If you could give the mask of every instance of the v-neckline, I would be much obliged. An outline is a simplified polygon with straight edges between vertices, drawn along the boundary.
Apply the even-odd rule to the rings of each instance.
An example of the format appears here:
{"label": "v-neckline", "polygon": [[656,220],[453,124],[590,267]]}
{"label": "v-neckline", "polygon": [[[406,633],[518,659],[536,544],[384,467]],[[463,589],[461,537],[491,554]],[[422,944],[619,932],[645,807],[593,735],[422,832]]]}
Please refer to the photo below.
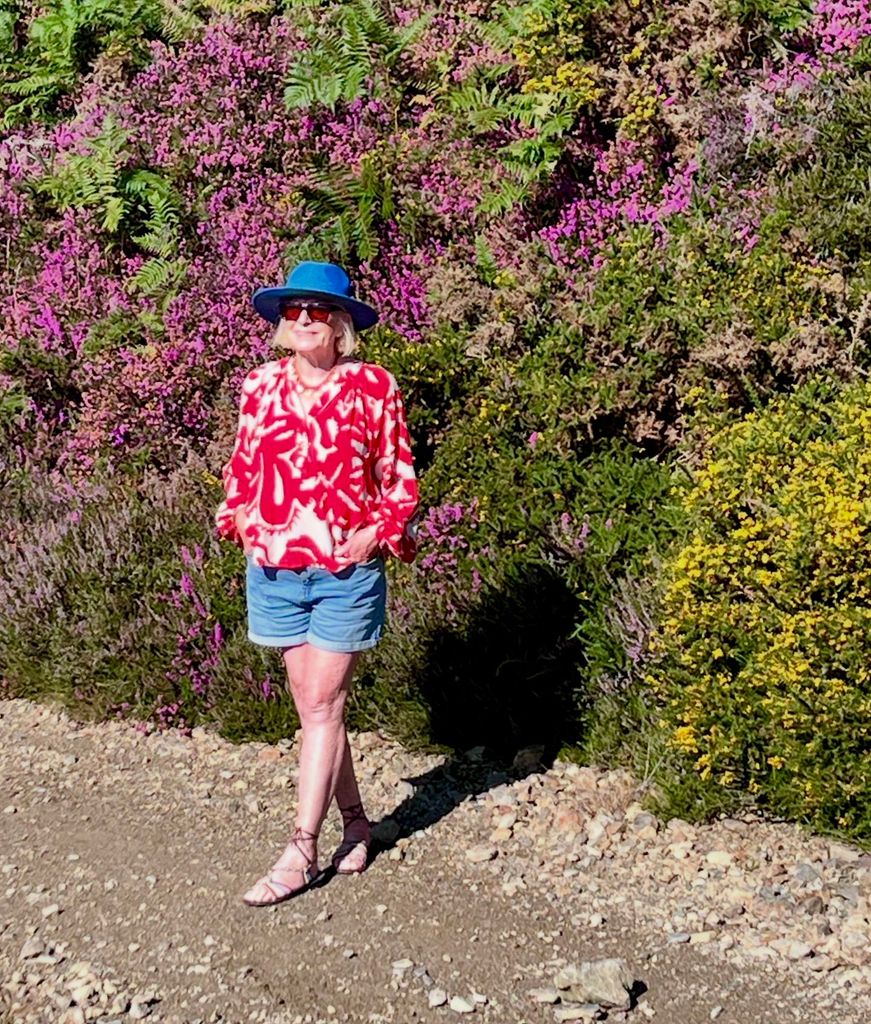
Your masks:
{"label": "v-neckline", "polygon": [[[355,360],[345,360],[339,361],[331,368],[330,375],[321,385],[314,389],[303,388],[292,356],[290,356],[286,365],[286,375],[290,382],[292,396],[301,411],[305,421],[315,418],[315,414],[323,411],[338,395],[345,377],[344,373],[339,371]],[[306,407],[303,396],[306,390],[313,391],[314,397],[310,406]]]}

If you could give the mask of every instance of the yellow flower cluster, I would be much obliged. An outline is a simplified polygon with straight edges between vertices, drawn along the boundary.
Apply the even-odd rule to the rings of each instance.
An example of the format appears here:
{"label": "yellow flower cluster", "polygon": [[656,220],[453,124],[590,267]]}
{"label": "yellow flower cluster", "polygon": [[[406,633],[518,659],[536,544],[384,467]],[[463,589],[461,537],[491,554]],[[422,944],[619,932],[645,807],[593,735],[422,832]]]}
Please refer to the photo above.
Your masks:
{"label": "yellow flower cluster", "polygon": [[762,795],[779,810],[828,827],[853,828],[871,793],[871,383],[853,385],[839,393],[819,381],[714,435],[708,459],[682,500],[692,528],[686,542],[666,566],[663,617],[652,643],[653,662],[647,678],[659,699],[673,748],[691,757],[699,775],[725,785],[738,784]]}
{"label": "yellow flower cluster", "polygon": [[552,95],[562,95],[571,94],[574,104],[579,107],[593,103],[601,97],[604,90],[597,83],[597,71],[592,65],[572,61],[560,63],[553,74],[547,74],[539,78],[534,77],[527,80],[522,87],[522,93],[542,92]]}
{"label": "yellow flower cluster", "polygon": [[[526,8],[514,44],[514,57],[521,69],[530,69],[534,75],[542,76],[532,80],[542,83],[552,79],[552,88],[528,87],[525,91],[530,92],[537,91],[554,92],[561,67],[563,76],[575,74],[565,70],[576,63],[580,69],[585,66],[575,58],[584,50],[584,32],[586,19],[597,4],[574,0],[553,0],[545,7],[540,4],[531,4]],[[562,90],[567,91],[570,87],[567,83]]]}
{"label": "yellow flower cluster", "polygon": [[654,119],[659,108],[659,98],[656,93],[640,86],[631,91],[627,99],[627,111],[620,122],[623,133],[631,138],[636,138],[643,134]]}

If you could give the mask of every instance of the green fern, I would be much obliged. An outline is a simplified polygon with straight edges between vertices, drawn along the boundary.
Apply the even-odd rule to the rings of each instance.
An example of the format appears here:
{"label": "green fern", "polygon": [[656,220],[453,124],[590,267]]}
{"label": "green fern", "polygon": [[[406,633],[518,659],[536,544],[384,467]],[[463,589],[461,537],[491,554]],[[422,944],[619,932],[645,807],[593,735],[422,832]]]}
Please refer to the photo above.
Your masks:
{"label": "green fern", "polygon": [[315,184],[302,192],[313,226],[321,229],[322,245],[344,260],[355,256],[360,260],[371,260],[378,251],[378,225],[392,216],[394,209],[392,178],[377,155],[370,155],[362,159],[358,175],[348,168],[328,167],[314,171]]}
{"label": "green fern", "polygon": [[284,97],[286,106],[291,109],[322,105],[334,111],[339,102],[349,102],[367,93],[374,96],[383,96],[389,93],[399,75],[402,54],[421,34],[432,17],[432,13],[427,13],[397,31],[381,5],[373,0],[349,0],[324,14],[314,5],[307,3],[291,3],[289,9],[299,11],[297,15],[303,26],[309,46],[288,77]]}
{"label": "green fern", "polygon": [[220,15],[228,15],[238,18],[243,18],[251,14],[271,13],[280,11],[283,5],[277,0],[204,0],[204,6]]}
{"label": "green fern", "polygon": [[70,207],[95,209],[100,214],[102,227],[107,233],[125,235],[145,251],[164,258],[172,256],[177,248],[179,232],[179,203],[171,184],[164,178],[151,170],[129,167],[132,157],[128,145],[128,132],[107,115],[98,134],[89,141],[85,152],[67,156],[62,164],[34,181],[31,186],[61,211]]}
{"label": "green fern", "polygon": [[177,251],[179,224],[178,200],[170,183],[161,176],[151,171],[141,169],[123,177],[120,188],[128,206],[125,211],[128,215],[136,214],[142,225],[140,232],[131,236],[134,242],[147,251],[165,259]]}
{"label": "green fern", "polygon": [[103,226],[111,231],[116,229],[123,211],[123,202],[118,189],[118,180],[123,166],[129,158],[128,132],[107,115],[98,134],[88,142],[86,152],[69,155],[57,169],[36,180],[32,185],[38,193],[45,196],[61,210],[73,207],[94,207],[103,212]]}
{"label": "green fern", "polygon": [[161,34],[171,42],[177,44],[196,34],[204,27],[205,23],[196,11],[200,4],[195,0],[161,0],[161,13],[160,18]]}
{"label": "green fern", "polygon": [[47,0],[29,26],[26,45],[17,53],[14,47],[14,27],[17,11],[10,16],[7,7],[0,11],[0,26],[4,39],[0,55],[0,99],[3,109],[0,125],[7,128],[53,113],[60,98],[73,89],[103,52],[124,53],[135,67],[149,60],[148,40],[161,37],[176,41],[199,30],[204,23],[196,14],[197,0]]}
{"label": "green fern", "polygon": [[156,256],[146,262],[134,276],[129,280],[129,287],[131,291],[135,291],[151,297],[159,295],[174,297],[185,278],[187,267],[187,262],[181,259],[169,260],[160,256]]}
{"label": "green fern", "polygon": [[122,347],[133,347],[141,336],[141,329],[134,314],[127,310],[114,310],[106,316],[94,322],[89,329],[82,348],[84,358],[91,359],[104,350]]}
{"label": "green fern", "polygon": [[484,236],[479,234],[475,240],[475,246],[476,268],[481,279],[488,285],[492,285],[500,271],[500,267],[493,254]]}

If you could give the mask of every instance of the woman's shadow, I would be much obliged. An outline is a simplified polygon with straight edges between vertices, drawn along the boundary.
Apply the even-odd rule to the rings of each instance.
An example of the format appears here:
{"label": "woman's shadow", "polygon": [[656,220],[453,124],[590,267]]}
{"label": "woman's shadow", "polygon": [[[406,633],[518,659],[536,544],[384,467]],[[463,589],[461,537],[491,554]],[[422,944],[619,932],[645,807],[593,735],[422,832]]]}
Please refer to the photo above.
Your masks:
{"label": "woman's shadow", "polygon": [[429,708],[431,740],[452,750],[445,763],[423,774],[407,779],[415,791],[375,826],[370,860],[391,849],[397,841],[440,820],[466,799],[551,766],[560,748],[580,737],[582,697],[579,668],[582,661],[582,643],[573,637],[578,617],[578,600],[558,574],[545,566],[531,568],[510,588],[490,593],[480,605],[473,623],[461,633],[443,629],[429,637],[418,685]]}

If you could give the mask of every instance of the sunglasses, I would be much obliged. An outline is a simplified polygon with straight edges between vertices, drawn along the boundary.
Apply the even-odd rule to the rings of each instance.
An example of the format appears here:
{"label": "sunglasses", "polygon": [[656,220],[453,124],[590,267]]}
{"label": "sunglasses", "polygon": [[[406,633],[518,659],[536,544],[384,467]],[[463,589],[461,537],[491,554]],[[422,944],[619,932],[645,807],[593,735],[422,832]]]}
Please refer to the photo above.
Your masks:
{"label": "sunglasses", "polygon": [[326,304],[287,303],[281,306],[279,311],[282,318],[288,321],[295,321],[299,319],[303,310],[307,312],[309,317],[313,322],[322,323],[328,323],[331,314],[338,311],[338,307]]}

